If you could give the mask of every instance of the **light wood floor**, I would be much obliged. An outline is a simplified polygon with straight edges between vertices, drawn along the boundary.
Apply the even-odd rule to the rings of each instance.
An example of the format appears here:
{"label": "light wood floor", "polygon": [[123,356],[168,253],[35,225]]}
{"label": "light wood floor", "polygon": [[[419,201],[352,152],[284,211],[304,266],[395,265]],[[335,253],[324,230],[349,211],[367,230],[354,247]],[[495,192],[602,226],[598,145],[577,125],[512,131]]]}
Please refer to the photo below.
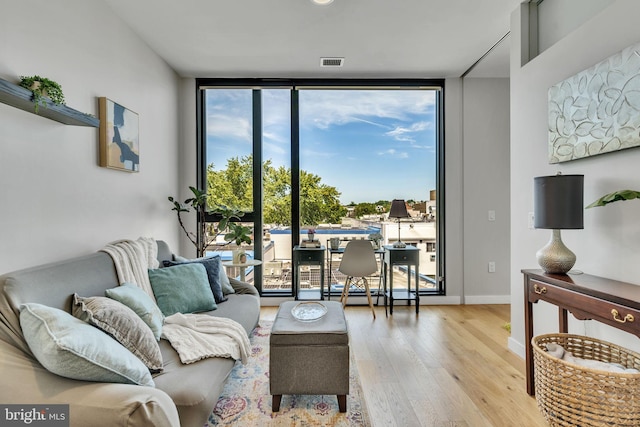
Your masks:
{"label": "light wood floor", "polygon": [[[394,305],[394,315],[386,319],[383,307],[376,307],[377,320],[373,320],[369,307],[346,307],[346,315],[349,329],[351,350],[355,358],[373,427],[446,427],[502,427],[543,427],[547,425],[537,408],[535,399],[525,393],[524,361],[507,349],[508,332],[502,326],[509,321],[510,311],[509,305],[421,306],[419,316],[415,314],[414,307]],[[274,319],[278,307],[263,307],[261,313],[264,320]]]}

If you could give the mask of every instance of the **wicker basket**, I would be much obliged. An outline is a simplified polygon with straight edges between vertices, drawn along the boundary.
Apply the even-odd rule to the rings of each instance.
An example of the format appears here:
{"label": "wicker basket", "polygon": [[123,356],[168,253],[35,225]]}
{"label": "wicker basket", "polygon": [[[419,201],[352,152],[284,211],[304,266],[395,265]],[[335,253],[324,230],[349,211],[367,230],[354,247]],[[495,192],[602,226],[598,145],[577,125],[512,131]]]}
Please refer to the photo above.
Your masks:
{"label": "wicker basket", "polygon": [[537,404],[550,426],[578,426],[582,427],[599,426],[640,426],[640,373],[618,373],[590,368],[571,363],[550,355],[546,351],[546,343],[555,343],[561,346],[575,357],[620,364],[626,368],[640,369],[640,354],[616,345],[593,338],[568,334],[548,334],[536,336],[532,339],[535,373],[535,389]]}

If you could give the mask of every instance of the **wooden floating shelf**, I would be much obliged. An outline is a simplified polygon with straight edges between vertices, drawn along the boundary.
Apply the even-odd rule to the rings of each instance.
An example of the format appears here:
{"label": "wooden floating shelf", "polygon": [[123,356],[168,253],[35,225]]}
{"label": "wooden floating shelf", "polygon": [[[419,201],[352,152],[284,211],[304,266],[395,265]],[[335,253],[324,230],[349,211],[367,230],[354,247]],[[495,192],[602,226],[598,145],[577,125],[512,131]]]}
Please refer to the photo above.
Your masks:
{"label": "wooden floating shelf", "polygon": [[2,79],[0,79],[0,102],[4,103],[19,109],[68,125],[94,127],[99,127],[99,119],[83,113],[61,104],[57,104],[47,98],[42,98],[46,105],[39,105],[37,114],[35,111],[35,105],[32,99],[33,95],[31,91],[27,89]]}

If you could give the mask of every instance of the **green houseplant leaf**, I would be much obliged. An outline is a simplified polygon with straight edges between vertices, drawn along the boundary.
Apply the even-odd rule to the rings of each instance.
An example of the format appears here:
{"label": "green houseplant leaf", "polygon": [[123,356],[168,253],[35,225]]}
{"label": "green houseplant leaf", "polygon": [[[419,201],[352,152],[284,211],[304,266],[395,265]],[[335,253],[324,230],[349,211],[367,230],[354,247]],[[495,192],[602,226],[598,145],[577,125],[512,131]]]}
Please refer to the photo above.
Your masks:
{"label": "green houseplant leaf", "polygon": [[602,206],[618,201],[631,200],[640,198],[640,192],[633,190],[620,190],[605,195],[601,197],[586,207],[587,208]]}
{"label": "green houseplant leaf", "polygon": [[34,76],[20,76],[20,86],[32,91],[35,113],[38,113],[39,105],[47,106],[44,97],[48,97],[56,104],[65,104],[65,100],[61,85],[47,78],[36,75]]}
{"label": "green houseplant leaf", "polygon": [[[196,249],[199,256],[203,256],[206,252],[207,247],[216,241],[217,236],[224,234],[225,245],[234,242],[239,246],[243,243],[251,244],[251,228],[243,225],[238,222],[233,222],[233,220],[239,221],[245,213],[237,209],[225,206],[218,206],[208,213],[218,214],[220,217],[218,224],[207,223],[206,220],[208,201],[209,196],[207,192],[191,186],[189,188],[192,193],[192,197],[187,198],[181,203],[171,196],[168,197],[168,201],[172,203],[172,211],[176,212],[177,217],[180,226]],[[181,214],[190,212],[193,210],[198,217],[199,229],[195,232],[189,231],[184,224]]]}

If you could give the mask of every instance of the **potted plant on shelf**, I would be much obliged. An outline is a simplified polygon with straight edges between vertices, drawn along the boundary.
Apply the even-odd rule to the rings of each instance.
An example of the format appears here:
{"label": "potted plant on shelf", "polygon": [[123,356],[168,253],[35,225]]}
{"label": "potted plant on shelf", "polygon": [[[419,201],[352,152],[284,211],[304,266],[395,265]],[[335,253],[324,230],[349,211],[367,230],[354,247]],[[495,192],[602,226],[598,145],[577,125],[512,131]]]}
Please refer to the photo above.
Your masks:
{"label": "potted plant on shelf", "polygon": [[65,104],[65,100],[61,85],[56,82],[46,78],[36,75],[34,76],[20,76],[20,86],[30,90],[33,94],[32,99],[34,103],[34,108],[36,115],[39,110],[39,105],[48,106],[44,98],[46,97],[56,104],[60,105]]}
{"label": "potted plant on shelf", "polygon": [[373,248],[377,250],[380,249],[380,241],[382,240],[383,236],[379,233],[375,232],[377,233],[372,233],[368,235],[368,240],[372,241]]}
{"label": "potted plant on shelf", "polygon": [[313,241],[315,236],[316,231],[314,227],[310,227],[307,229],[307,233],[308,239],[309,241]]}
{"label": "potted plant on shelf", "polygon": [[[217,237],[224,234],[225,246],[233,242],[239,247],[244,243],[251,244],[251,229],[232,220],[240,220],[245,213],[234,208],[223,206],[218,206],[213,212],[218,214],[222,217],[218,223],[206,223],[207,203],[208,193],[191,186],[189,188],[194,195],[181,203],[169,195],[168,199],[173,205],[172,210],[176,212],[180,226],[192,243],[196,248],[198,256],[205,256],[207,247],[216,243]],[[196,212],[199,228],[196,233],[189,231],[185,226],[181,214],[191,212],[191,210]]]}
{"label": "potted plant on shelf", "polygon": [[233,250],[233,263],[246,263],[246,253],[242,247],[243,243],[251,244],[251,229],[248,227],[236,222],[228,222],[227,225],[228,232],[224,236],[224,240],[229,243],[236,243],[237,248]]}

